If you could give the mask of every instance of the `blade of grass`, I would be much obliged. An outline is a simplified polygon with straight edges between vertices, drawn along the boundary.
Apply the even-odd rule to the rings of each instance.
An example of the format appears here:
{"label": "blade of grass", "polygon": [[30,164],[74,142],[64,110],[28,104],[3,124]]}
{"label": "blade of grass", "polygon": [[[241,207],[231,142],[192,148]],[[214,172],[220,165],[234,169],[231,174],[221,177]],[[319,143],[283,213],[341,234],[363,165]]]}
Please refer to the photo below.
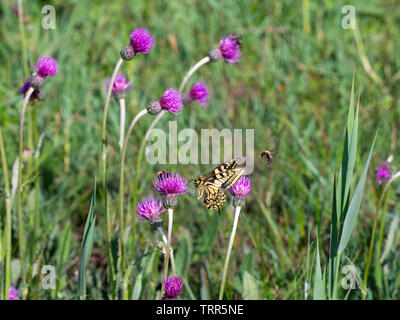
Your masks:
{"label": "blade of grass", "polygon": [[368,158],[361,177],[354,192],[351,202],[347,211],[343,226],[342,234],[339,243],[338,252],[343,252],[347,245],[351,234],[355,226],[361,204],[366,179],[370,161],[373,149],[375,144],[377,133],[376,132],[371,148],[369,152]]}
{"label": "blade of grass", "polygon": [[95,209],[96,187],[96,179],[95,183],[90,206],[86,222],[83,236],[82,247],[82,254],[80,258],[79,270],[78,277],[78,295],[80,299],[86,299],[86,279],[85,275],[86,269],[89,263],[94,241],[95,224],[96,218]]}
{"label": "blade of grass", "polygon": [[322,275],[320,258],[319,249],[319,238],[317,234],[316,259],[316,265],[314,283],[313,299],[316,300],[324,300],[326,299],[324,291],[324,285]]}

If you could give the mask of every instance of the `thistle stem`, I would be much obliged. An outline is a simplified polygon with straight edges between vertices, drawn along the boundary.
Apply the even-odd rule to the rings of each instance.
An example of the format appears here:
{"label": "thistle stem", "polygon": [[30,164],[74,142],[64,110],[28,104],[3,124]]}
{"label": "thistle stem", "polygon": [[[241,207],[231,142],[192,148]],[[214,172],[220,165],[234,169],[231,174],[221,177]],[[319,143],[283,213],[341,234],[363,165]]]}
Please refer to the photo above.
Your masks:
{"label": "thistle stem", "polygon": [[163,281],[164,283],[167,278],[168,274],[168,270],[169,260],[171,248],[171,238],[172,234],[173,218],[173,210],[172,208],[168,208],[168,234],[166,248],[166,252],[164,262],[164,268]]}
{"label": "thistle stem", "polygon": [[[120,58],[117,63],[114,69],[107,92],[107,94],[104,109],[103,119],[101,140],[102,144],[102,175],[104,195],[104,206],[106,211],[107,237],[108,249],[109,253],[108,262],[111,266],[109,270],[113,273],[113,259],[111,249],[111,219],[110,212],[108,204],[108,198],[107,183],[106,179],[107,175],[107,134],[106,129],[108,109],[111,96],[112,88],[117,74],[124,60]],[[114,299],[116,295],[115,290],[114,278],[115,280],[114,274],[111,274],[110,275],[110,279],[112,290],[112,298]]]}
{"label": "thistle stem", "polygon": [[229,263],[230,257],[232,250],[234,240],[239,219],[241,208],[240,206],[237,206],[235,210],[235,214],[234,221],[230,238],[228,246],[227,254],[226,255],[225,263],[223,271],[223,275],[219,294],[219,300],[222,300],[223,298],[224,291],[227,274]]}
{"label": "thistle stem", "polygon": [[119,99],[120,107],[120,137],[119,141],[120,151],[122,151],[124,141],[125,129],[125,125],[126,109],[126,105],[125,100],[126,99],[123,98]]}
{"label": "thistle stem", "polygon": [[115,81],[116,76],[124,60],[120,58],[117,63],[114,69],[109,85],[107,92],[106,100],[105,102],[103,118],[102,133],[102,141],[105,145],[107,136],[106,135],[106,127],[108,110],[112,91],[113,85]]}
{"label": "thistle stem", "polygon": [[124,179],[125,159],[128,142],[130,136],[135,125],[139,119],[147,113],[147,109],[144,109],[138,113],[134,118],[130,124],[127,133],[125,137],[123,146],[121,154],[120,177],[119,203],[119,211],[120,233],[120,241],[121,257],[121,261],[123,273],[125,273],[126,269],[125,259],[124,244],[123,238],[124,232]]}
{"label": "thistle stem", "polygon": [[[39,201],[40,187],[40,183],[39,179],[35,179],[35,187],[34,210],[34,219],[35,219],[34,223],[35,229],[34,231],[35,237],[33,238],[38,239],[41,218],[40,215]],[[36,146],[35,154],[34,155],[31,149],[34,165],[35,172],[39,172],[39,154],[40,144],[38,136],[37,112],[37,111],[36,107],[33,110],[33,115],[34,133],[33,135],[34,143]]]}
{"label": "thistle stem", "polygon": [[371,237],[368,254],[366,266],[364,272],[364,285],[365,289],[363,292],[362,296],[362,300],[366,300],[367,289],[366,291],[367,286],[369,271],[370,266],[372,258],[374,244],[375,238],[376,229],[380,213],[380,211],[383,201],[385,195],[391,183],[400,177],[400,172],[396,172],[398,173],[394,174],[385,186],[383,191],[380,197],[377,208],[375,214],[372,232]]}
{"label": "thistle stem", "polygon": [[19,145],[18,168],[17,196],[17,209],[18,221],[19,225],[18,227],[20,264],[21,270],[23,289],[23,298],[25,295],[26,278],[25,275],[25,264],[24,266],[25,258],[25,251],[23,239],[24,233],[23,227],[22,212],[22,166],[23,144],[23,126],[26,109],[30,97],[34,90],[31,86],[27,92],[24,99],[22,108],[20,116],[19,133]]}
{"label": "thistle stem", "polygon": [[210,61],[210,57],[208,56],[206,56],[196,63],[187,73],[184,77],[179,88],[179,93],[183,93],[182,92],[187,82],[194,73],[202,66]]}
{"label": "thistle stem", "polygon": [[2,134],[1,127],[0,128],[0,147],[1,159],[3,170],[5,193],[6,220],[5,227],[6,256],[5,272],[5,276],[4,295],[5,300],[8,300],[8,296],[11,278],[11,236],[12,228],[11,211],[10,192],[10,188],[8,174],[8,170],[6,156]]}
{"label": "thistle stem", "polygon": [[[176,273],[175,262],[174,258],[173,249],[171,245],[170,250],[170,258],[171,262],[172,272],[175,276]],[[167,238],[163,231],[161,227],[157,228],[157,229],[159,232],[165,245],[166,247],[168,243],[168,242]],[[166,250],[164,253],[165,256],[166,252]]]}
{"label": "thistle stem", "polygon": [[[138,177],[140,167],[146,142],[149,137],[152,130],[162,118],[167,111],[162,110],[152,122],[148,128],[146,132],[145,136],[141,143],[137,159],[136,169],[135,172],[135,176]],[[181,94],[186,84],[192,75],[202,66],[209,62],[210,58],[207,56],[198,61],[194,66],[193,65],[184,77],[180,85],[179,89],[179,93]],[[137,198],[138,179],[135,179],[133,191],[134,195],[133,196],[133,203],[136,204]],[[133,229],[132,243],[134,243],[135,231],[135,225],[134,224]]]}

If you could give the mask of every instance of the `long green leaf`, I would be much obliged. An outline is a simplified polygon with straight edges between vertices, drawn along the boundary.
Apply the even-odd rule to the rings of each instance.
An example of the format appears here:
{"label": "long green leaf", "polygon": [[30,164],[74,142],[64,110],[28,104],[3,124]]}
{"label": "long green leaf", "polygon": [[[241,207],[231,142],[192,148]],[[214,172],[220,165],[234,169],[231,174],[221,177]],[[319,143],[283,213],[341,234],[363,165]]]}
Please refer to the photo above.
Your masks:
{"label": "long green leaf", "polygon": [[316,257],[316,265],[314,282],[313,299],[316,300],[325,300],[324,283],[323,281],[321,267],[319,249],[319,240],[317,235]]}
{"label": "long green leaf", "polygon": [[339,252],[343,252],[348,243],[351,234],[355,226],[361,204],[366,179],[370,161],[373,149],[375,144],[377,133],[376,133],[369,153],[368,158],[361,177],[354,192],[351,202],[347,211],[343,226],[341,237],[338,249]]}
{"label": "long green leaf", "polygon": [[[345,182],[344,189],[344,194],[342,201],[344,211],[345,207],[348,197],[353,178],[353,173],[355,165],[357,152],[358,132],[358,119],[359,107],[360,95],[358,98],[357,108],[352,129],[351,134],[348,157],[347,169]],[[341,217],[342,222],[346,217]]]}
{"label": "long green leaf", "polygon": [[78,278],[78,295],[80,299],[85,299],[86,293],[86,280],[85,274],[90,258],[93,246],[94,240],[95,223],[96,219],[95,210],[96,188],[96,180],[95,183],[94,188],[92,196],[90,207],[85,225],[84,233],[83,237],[82,246],[82,253],[80,259]]}

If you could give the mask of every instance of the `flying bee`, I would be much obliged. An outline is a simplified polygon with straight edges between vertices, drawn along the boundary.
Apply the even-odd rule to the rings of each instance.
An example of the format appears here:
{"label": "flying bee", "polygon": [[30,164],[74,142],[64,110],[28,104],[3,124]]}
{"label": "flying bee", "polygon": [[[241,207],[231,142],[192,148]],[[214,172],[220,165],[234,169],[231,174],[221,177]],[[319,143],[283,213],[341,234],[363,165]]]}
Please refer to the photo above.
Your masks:
{"label": "flying bee", "polygon": [[275,157],[278,153],[279,152],[273,152],[266,150],[264,150],[261,154],[262,159],[264,159],[265,160],[267,164],[271,164],[273,161]]}

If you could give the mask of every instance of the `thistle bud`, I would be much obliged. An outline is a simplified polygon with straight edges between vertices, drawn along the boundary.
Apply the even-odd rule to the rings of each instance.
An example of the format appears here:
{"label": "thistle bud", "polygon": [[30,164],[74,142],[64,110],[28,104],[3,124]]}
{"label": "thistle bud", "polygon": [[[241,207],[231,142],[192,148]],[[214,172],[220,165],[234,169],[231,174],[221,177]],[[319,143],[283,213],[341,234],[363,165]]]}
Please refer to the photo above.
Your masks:
{"label": "thistle bud", "polygon": [[160,113],[162,109],[161,105],[159,100],[154,100],[156,101],[151,101],[151,102],[147,104],[146,108],[149,114],[154,115],[156,115]]}
{"label": "thistle bud", "polygon": [[37,74],[33,74],[29,79],[30,86],[38,90],[42,88],[44,83],[44,78]]}
{"label": "thistle bud", "polygon": [[127,45],[129,46],[125,46],[121,51],[120,54],[123,59],[127,61],[132,60],[136,53],[135,50],[131,47],[133,46]]}
{"label": "thistle bud", "polygon": [[208,55],[210,58],[210,62],[216,62],[222,59],[223,57],[221,51],[218,49],[214,49],[210,51]]}

